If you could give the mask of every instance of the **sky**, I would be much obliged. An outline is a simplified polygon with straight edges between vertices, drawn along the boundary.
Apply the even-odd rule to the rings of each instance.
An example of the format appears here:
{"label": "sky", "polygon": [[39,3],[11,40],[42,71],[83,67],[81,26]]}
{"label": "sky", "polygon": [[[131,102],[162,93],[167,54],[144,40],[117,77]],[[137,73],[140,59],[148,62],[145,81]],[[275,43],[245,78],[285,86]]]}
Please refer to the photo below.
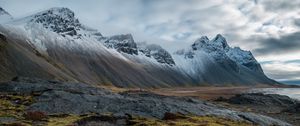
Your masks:
{"label": "sky", "polygon": [[233,46],[238,46],[245,50],[250,50],[263,67],[264,71],[269,77],[280,81],[298,83],[300,84],[300,0],[199,0],[25,0],[0,0],[0,6],[9,12],[15,18],[21,18],[52,7],[66,7],[74,11],[76,16],[81,23],[98,30],[104,35],[107,36],[118,34],[122,34],[131,33],[137,42],[142,42],[155,43],[160,45],[172,52],[178,49],[189,46],[198,38],[205,35],[211,38],[220,33],[227,39],[229,45]]}

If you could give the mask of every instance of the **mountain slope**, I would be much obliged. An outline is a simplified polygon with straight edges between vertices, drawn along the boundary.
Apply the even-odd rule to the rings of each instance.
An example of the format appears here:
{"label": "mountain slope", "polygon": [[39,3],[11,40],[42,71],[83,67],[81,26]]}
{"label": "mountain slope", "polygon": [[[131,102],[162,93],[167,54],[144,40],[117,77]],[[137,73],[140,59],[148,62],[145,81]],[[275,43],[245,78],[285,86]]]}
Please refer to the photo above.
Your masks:
{"label": "mountain slope", "polygon": [[261,68],[251,53],[235,48],[229,47],[224,37],[218,35],[210,42],[206,36],[199,39],[187,50],[180,51],[173,55],[157,45],[140,44],[135,42],[133,38],[130,34],[122,35],[117,35],[109,37],[103,35],[99,32],[80,23],[75,16],[74,12],[67,8],[51,8],[51,9],[20,19],[4,24],[0,28],[0,33],[7,39],[2,41],[6,46],[1,47],[1,62],[3,62],[0,68],[2,81],[15,76],[35,76],[50,79],[55,79],[67,81],[77,81],[97,85],[113,85],[121,87],[159,87],[182,86],[194,86],[204,84],[247,84],[251,85],[260,84],[275,84],[278,83],[266,77]]}

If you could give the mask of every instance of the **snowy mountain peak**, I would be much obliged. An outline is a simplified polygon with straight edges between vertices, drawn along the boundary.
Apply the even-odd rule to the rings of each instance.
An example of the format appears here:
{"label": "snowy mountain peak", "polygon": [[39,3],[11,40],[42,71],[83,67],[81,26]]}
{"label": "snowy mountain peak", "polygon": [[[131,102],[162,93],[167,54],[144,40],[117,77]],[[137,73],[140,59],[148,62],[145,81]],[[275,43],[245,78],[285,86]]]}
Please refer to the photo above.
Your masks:
{"label": "snowy mountain peak", "polygon": [[208,37],[206,36],[202,36],[202,37],[196,40],[192,45],[192,49],[195,50],[199,49],[200,48],[204,45],[208,43],[209,41]]}
{"label": "snowy mountain peak", "polygon": [[52,8],[48,10],[41,12],[33,16],[33,17],[31,20],[31,22],[33,22],[41,24],[46,28],[52,30],[52,31],[60,34],[63,36],[67,35],[72,36],[76,36],[74,35],[81,36],[77,32],[81,27],[81,25],[78,20],[78,19],[75,18],[74,12],[67,8],[63,8],[55,7],[57,8]]}
{"label": "snowy mountain peak", "polygon": [[217,34],[216,37],[211,40],[211,43],[224,49],[228,48],[229,47],[225,38],[225,36],[224,38],[221,34]]}
{"label": "snowy mountain peak", "polygon": [[175,65],[175,63],[170,53],[164,49],[160,46],[156,44],[139,43],[138,42],[138,47],[139,51],[145,55],[146,56],[152,58],[154,58],[158,63],[167,64],[171,66]]}
{"label": "snowy mountain peak", "polygon": [[214,59],[214,60],[222,65],[226,64],[231,67],[236,71],[240,71],[238,70],[240,69],[238,65],[241,65],[251,70],[259,73],[263,73],[263,71],[260,65],[256,60],[250,51],[245,51],[239,48],[240,47],[235,47],[233,48],[228,45],[226,40],[222,35],[218,34],[216,37],[209,41],[209,39],[205,36],[202,37],[198,39],[192,44],[190,49],[186,50],[180,50],[175,53],[175,54],[184,56],[184,58],[189,59],[196,59],[198,58],[198,54],[199,52],[203,52],[209,55],[210,58]]}
{"label": "snowy mountain peak", "polygon": [[2,23],[12,20],[13,18],[7,11],[0,7],[0,23]]}
{"label": "snowy mountain peak", "polygon": [[121,52],[129,54],[133,54],[137,55],[138,54],[137,45],[134,41],[134,40],[131,34],[123,34],[121,35],[117,35],[106,38],[106,40],[104,40],[104,45],[109,48],[113,48],[117,50],[119,52]]}

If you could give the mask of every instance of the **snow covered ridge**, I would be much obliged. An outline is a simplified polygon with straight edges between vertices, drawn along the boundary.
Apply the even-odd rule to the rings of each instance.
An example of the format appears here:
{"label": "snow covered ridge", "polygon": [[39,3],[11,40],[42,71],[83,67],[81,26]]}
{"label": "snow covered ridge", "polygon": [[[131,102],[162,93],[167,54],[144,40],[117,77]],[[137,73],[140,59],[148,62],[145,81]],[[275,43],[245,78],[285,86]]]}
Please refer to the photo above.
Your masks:
{"label": "snow covered ridge", "polygon": [[107,37],[102,41],[104,41],[104,45],[108,48],[113,48],[117,50],[119,52],[123,52],[129,54],[133,54],[138,55],[137,44],[135,43],[133,38],[131,34],[125,34],[123,35],[117,35],[109,37]]}
{"label": "snow covered ridge", "polygon": [[144,54],[146,56],[151,58],[152,56],[155,60],[156,59],[157,62],[170,65],[171,66],[175,65],[175,63],[173,59],[171,54],[160,46],[155,44],[139,43],[138,46],[139,52]]}
{"label": "snow covered ridge", "polygon": [[[74,49],[76,48],[86,50],[98,50],[94,48],[99,46],[99,44],[107,48],[105,50],[115,54],[116,53],[110,49],[112,49],[120,53],[118,56],[124,59],[122,53],[133,55],[139,55],[139,52],[141,53],[139,57],[144,56],[142,51],[140,52],[143,49],[138,49],[137,45],[133,38],[131,34],[118,35],[110,36],[102,36],[102,34],[96,30],[88,27],[80,23],[80,22],[75,16],[74,12],[67,8],[55,7],[24,18],[14,20],[9,23],[7,28],[17,32],[20,31],[24,31],[19,34],[23,34],[30,40],[29,43],[35,46],[37,50],[43,51],[44,54],[46,54],[47,47],[44,45],[56,45],[70,49]],[[155,53],[153,48],[150,56],[146,56],[153,59],[157,62],[162,64],[175,65],[171,55],[165,50],[160,47]],[[99,47],[98,51],[104,49]],[[90,47],[88,48],[81,48],[82,47]],[[59,43],[54,41],[60,41]]]}
{"label": "snow covered ridge", "polygon": [[224,63],[231,65],[238,72],[239,68],[238,64],[244,66],[253,71],[263,73],[263,71],[260,65],[256,60],[250,51],[245,51],[239,48],[240,47],[235,47],[233,48],[229,46],[225,38],[220,34],[217,35],[211,40],[209,40],[207,36],[203,36],[195,41],[189,48],[184,50],[180,50],[174,53],[176,55],[183,55],[185,59],[190,59],[197,58],[197,54],[199,51],[207,53],[211,57],[217,62],[221,64],[226,64]]}
{"label": "snow covered ridge", "polygon": [[[174,56],[158,45],[139,44],[139,45],[135,42],[131,34],[117,35],[106,37],[96,30],[83,25],[79,21],[75,16],[74,12],[67,8],[60,8],[56,7],[45,11],[40,12],[31,16],[25,18],[21,20],[13,21],[12,20],[13,24],[21,24],[25,25],[30,32],[34,31],[34,26],[38,24],[47,29],[62,36],[65,39],[76,42],[77,45],[85,45],[81,47],[87,47],[87,45],[91,40],[95,46],[95,41],[97,41],[108,49],[113,49],[120,53],[124,53],[132,55],[140,55],[148,57],[154,59],[159,63],[168,65],[173,66],[182,65],[175,63],[179,60],[173,59]],[[210,58],[220,64],[221,66],[225,64],[228,65],[237,71],[239,71],[239,65],[242,65],[256,72],[263,72],[259,64],[255,59],[251,53],[251,52],[242,50],[239,48],[231,48],[227,43],[226,39],[222,35],[218,34],[216,37],[211,40],[204,36],[196,40],[188,49],[179,51],[174,55],[181,55],[187,60],[183,62],[189,62],[188,58],[189,59],[193,59],[198,58],[197,61],[203,60],[199,53],[199,52],[208,54]],[[32,41],[39,41],[34,43],[41,43],[41,41],[35,38],[31,38]],[[64,43],[59,43],[62,45],[69,45]],[[74,46],[73,44],[68,46]],[[44,51],[47,49],[43,49]]]}
{"label": "snow covered ridge", "polygon": [[51,9],[39,13],[33,16],[33,18],[29,21],[42,24],[45,28],[49,29],[54,32],[61,34],[63,36],[67,35],[72,36],[76,36],[80,37],[82,35],[76,32],[82,28],[81,25],[78,20],[74,16],[74,12],[67,8],[51,8]]}
{"label": "snow covered ridge", "polygon": [[[67,80],[76,80],[92,84],[112,84],[122,87],[161,87],[189,85],[194,86],[202,84],[234,84],[238,85],[245,84],[277,84],[277,82],[270,79],[264,75],[260,66],[250,52],[242,50],[238,48],[233,48],[228,45],[226,39],[220,34],[211,40],[204,36],[198,39],[191,45],[187,49],[178,51],[173,55],[158,45],[149,44],[136,42],[131,34],[127,34],[110,36],[104,36],[97,30],[83,25],[76,17],[73,11],[67,8],[52,8],[23,18],[13,20],[0,25],[0,30],[3,34],[8,36],[8,40],[12,40],[9,47],[17,47],[9,49],[13,51],[19,48],[29,53],[20,57],[18,53],[12,53],[7,57],[12,56],[11,64],[22,72],[11,74],[16,75],[25,76],[23,71],[29,71],[32,76],[36,76],[41,75],[35,73],[45,72],[47,78],[58,77]],[[23,64],[16,64],[15,61],[22,60],[28,60],[28,57],[34,57],[33,63]],[[5,71],[14,72],[15,67],[10,70],[5,69]],[[11,60],[5,57],[0,57],[4,60]],[[59,64],[65,67],[58,66],[54,64]],[[37,68],[35,66],[45,66]],[[28,70],[24,68],[33,68]],[[6,68],[5,66],[0,68]]]}

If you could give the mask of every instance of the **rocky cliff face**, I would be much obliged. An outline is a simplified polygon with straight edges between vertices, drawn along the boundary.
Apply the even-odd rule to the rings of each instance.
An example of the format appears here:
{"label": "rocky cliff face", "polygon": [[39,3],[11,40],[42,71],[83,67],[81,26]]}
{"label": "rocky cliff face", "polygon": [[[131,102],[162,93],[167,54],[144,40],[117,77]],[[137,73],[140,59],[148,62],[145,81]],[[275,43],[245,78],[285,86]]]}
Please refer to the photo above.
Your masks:
{"label": "rocky cliff face", "polygon": [[74,13],[70,10],[67,8],[53,8],[35,15],[34,16],[31,20],[33,22],[39,23],[43,25],[45,28],[49,29],[54,32],[58,33],[64,36],[67,35],[73,36],[78,35],[79,35],[76,30],[80,30],[81,25],[78,20],[74,17]]}
{"label": "rocky cliff face", "polygon": [[175,63],[170,53],[164,49],[160,46],[159,45],[151,44],[149,45],[145,43],[141,43],[140,45],[139,43],[139,51],[142,53],[146,56],[151,58],[151,57],[155,59],[158,62],[163,64],[167,64],[171,66],[175,65]]}
{"label": "rocky cliff face", "polygon": [[104,41],[104,45],[109,48],[113,48],[117,50],[119,52],[121,52],[129,54],[133,54],[138,55],[138,53],[137,44],[135,43],[133,38],[131,34],[126,34],[122,35],[117,35],[110,37],[109,37],[105,40]]}

